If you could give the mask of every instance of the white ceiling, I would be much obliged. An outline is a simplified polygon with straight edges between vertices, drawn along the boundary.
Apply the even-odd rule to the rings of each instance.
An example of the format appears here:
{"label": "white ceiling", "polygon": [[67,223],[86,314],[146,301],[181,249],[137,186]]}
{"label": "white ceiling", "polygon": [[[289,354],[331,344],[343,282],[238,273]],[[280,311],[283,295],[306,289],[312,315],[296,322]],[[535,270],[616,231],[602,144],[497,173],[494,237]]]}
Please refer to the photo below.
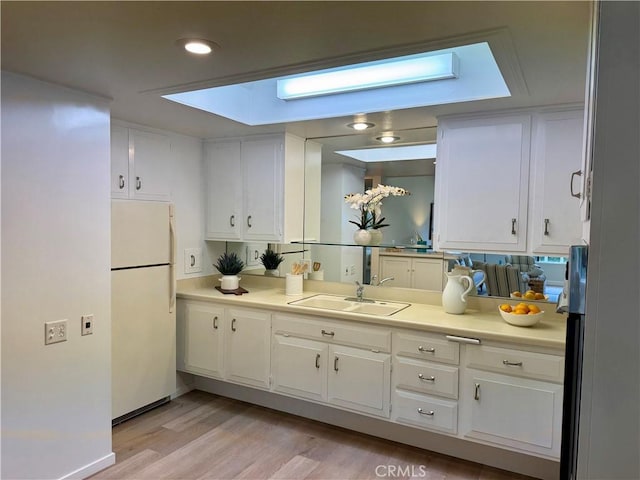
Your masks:
{"label": "white ceiling", "polygon": [[[381,51],[410,52],[426,46],[440,46],[458,42],[460,38],[492,38],[491,46],[514,94],[511,98],[384,112],[363,112],[378,127],[361,137],[375,137],[382,129],[402,130],[436,125],[436,115],[496,109],[583,102],[590,13],[590,2],[479,2],[398,1],[314,2],[300,1],[222,2],[208,1],[148,2],[28,2],[1,1],[1,68],[112,98],[112,116],[125,120],[204,138],[288,130],[304,137],[336,136],[354,133],[344,127],[353,117],[258,127],[250,127],[162,99],[158,94],[263,78],[303,70],[310,66],[322,67],[379,57]],[[186,54],[176,46],[176,39],[190,36],[213,40],[222,47],[216,54],[205,59]]]}

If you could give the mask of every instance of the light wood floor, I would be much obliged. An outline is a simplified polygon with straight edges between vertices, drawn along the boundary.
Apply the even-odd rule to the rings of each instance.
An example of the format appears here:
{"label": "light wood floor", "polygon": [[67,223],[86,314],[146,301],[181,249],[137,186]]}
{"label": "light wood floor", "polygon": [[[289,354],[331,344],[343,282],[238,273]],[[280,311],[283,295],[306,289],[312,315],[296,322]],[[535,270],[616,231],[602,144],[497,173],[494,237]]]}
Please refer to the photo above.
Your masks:
{"label": "light wood floor", "polygon": [[158,408],[113,428],[113,450],[117,456],[115,465],[95,475],[91,479],[169,479],[180,480],[213,479],[318,479],[327,480],[400,478],[474,480],[523,480],[531,478],[365,435],[295,416],[202,392],[193,391]]}

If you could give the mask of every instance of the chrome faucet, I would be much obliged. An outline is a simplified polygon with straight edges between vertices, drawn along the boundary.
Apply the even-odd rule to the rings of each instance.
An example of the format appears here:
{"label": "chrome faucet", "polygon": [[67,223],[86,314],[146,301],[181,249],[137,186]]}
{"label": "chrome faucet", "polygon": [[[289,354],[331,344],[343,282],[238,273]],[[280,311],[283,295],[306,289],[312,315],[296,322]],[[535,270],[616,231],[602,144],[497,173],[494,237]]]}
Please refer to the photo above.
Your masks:
{"label": "chrome faucet", "polygon": [[377,286],[382,286],[385,282],[395,280],[395,279],[392,275],[391,277],[387,277],[383,279],[378,282]]}
{"label": "chrome faucet", "polygon": [[364,289],[365,287],[357,281],[355,281],[356,285],[357,285],[356,294],[356,299],[358,302],[362,302],[363,300]]}

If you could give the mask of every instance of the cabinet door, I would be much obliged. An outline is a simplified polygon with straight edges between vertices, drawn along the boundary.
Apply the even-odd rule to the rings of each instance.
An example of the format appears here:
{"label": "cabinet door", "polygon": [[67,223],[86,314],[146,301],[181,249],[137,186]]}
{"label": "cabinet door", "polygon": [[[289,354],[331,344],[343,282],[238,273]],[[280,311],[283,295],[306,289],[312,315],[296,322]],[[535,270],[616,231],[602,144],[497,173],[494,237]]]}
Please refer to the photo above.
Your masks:
{"label": "cabinet door", "polygon": [[111,124],[111,194],[112,198],[128,198],[129,184],[129,135],[127,127]]}
{"label": "cabinet door", "polygon": [[244,184],[244,217],[242,221],[243,234],[244,240],[280,241],[282,237],[283,215],[283,137],[279,136],[243,141],[241,146]]}
{"label": "cabinet door", "polygon": [[479,251],[525,251],[527,218],[530,138],[530,115],[518,115],[465,120],[455,119],[441,120],[439,134],[436,185],[435,239],[437,248]]}
{"label": "cabinet door", "polygon": [[389,418],[390,390],[390,355],[347,347],[329,345],[329,364],[328,397],[329,402],[353,410]]}
{"label": "cabinet door", "polygon": [[240,309],[229,309],[226,317],[228,332],[226,343],[226,352],[225,363],[226,379],[237,382],[258,387],[269,388],[270,358],[270,314],[257,311]]}
{"label": "cabinet door", "polygon": [[582,165],[583,145],[583,112],[579,111],[556,112],[538,115],[535,127],[535,138],[532,164],[533,180],[530,195],[532,207],[532,252],[537,253],[566,254],[570,245],[582,243],[581,199],[571,195],[571,189],[581,196],[582,178],[575,173],[580,171]]}
{"label": "cabinet door", "polygon": [[224,309],[215,306],[187,303],[185,307],[184,320],[184,366],[186,371],[197,374],[219,378],[223,378],[223,346]]}
{"label": "cabinet door", "polygon": [[242,232],[241,226],[243,221],[242,208],[242,184],[241,147],[239,141],[230,141],[205,144],[206,226],[205,238],[211,240],[240,240]]}
{"label": "cabinet door", "polygon": [[167,136],[145,131],[129,129],[129,150],[131,158],[131,163],[129,189],[129,197],[133,199],[164,201],[169,201],[171,197],[170,192],[170,181],[171,171],[170,166],[171,158],[170,143]]}
{"label": "cabinet door", "polygon": [[443,260],[414,258],[412,262],[412,282],[411,287],[413,288],[438,291],[443,291]]}
{"label": "cabinet door", "polygon": [[466,381],[464,385],[470,397],[465,405],[465,415],[460,429],[465,436],[500,444],[538,454],[558,458],[560,449],[563,385],[477,371],[470,369],[466,373]]}
{"label": "cabinet door", "polygon": [[380,267],[379,280],[393,276],[394,279],[385,283],[390,286],[409,288],[411,287],[411,259],[407,257],[380,256]]}
{"label": "cabinet door", "polygon": [[319,342],[280,335],[274,335],[272,366],[273,378],[273,389],[278,392],[282,392],[300,397],[321,401],[327,401],[327,365],[328,345]]}

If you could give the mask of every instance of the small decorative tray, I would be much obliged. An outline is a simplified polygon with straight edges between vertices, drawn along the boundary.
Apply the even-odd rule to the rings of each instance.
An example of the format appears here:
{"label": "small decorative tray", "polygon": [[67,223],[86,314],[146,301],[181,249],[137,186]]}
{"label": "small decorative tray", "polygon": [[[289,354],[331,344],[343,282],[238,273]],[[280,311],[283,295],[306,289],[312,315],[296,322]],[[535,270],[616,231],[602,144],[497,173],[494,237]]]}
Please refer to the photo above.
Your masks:
{"label": "small decorative tray", "polygon": [[241,295],[244,293],[250,293],[245,289],[239,286],[237,289],[231,290],[222,289],[219,285],[214,287],[219,291],[224,294],[228,294]]}

